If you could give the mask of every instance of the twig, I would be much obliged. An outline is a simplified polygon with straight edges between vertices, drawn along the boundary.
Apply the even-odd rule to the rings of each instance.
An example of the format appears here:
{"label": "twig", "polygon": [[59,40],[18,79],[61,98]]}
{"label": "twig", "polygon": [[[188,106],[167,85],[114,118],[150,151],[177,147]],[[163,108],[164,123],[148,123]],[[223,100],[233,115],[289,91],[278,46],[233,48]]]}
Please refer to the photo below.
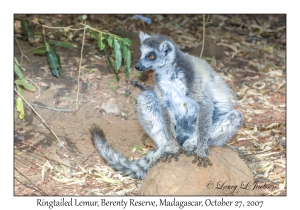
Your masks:
{"label": "twig", "polygon": [[[45,161],[46,160],[51,161],[58,164],[74,169],[74,167],[71,167],[62,162],[59,161],[48,157],[45,153],[41,153],[40,151],[40,153],[29,151],[31,150],[26,151],[29,153],[31,153],[32,157],[34,154],[35,156],[33,157],[41,161]],[[33,146],[29,145],[31,148],[35,148],[35,149],[39,148],[37,146]],[[25,161],[30,161],[26,159],[27,158],[21,157],[27,160]],[[76,164],[77,163],[79,162],[75,160]],[[31,163],[35,165],[37,164]],[[39,165],[38,167],[40,167]],[[28,166],[28,163],[27,164]]]}
{"label": "twig", "polygon": [[[15,38],[16,41],[18,45],[21,55],[21,62],[20,66],[22,66],[23,57],[24,55],[25,59],[26,57],[29,62],[30,60],[22,51],[19,43],[17,39]],[[23,66],[22,69],[24,69]]]}
{"label": "twig", "polygon": [[18,161],[19,163],[25,165],[27,168],[29,162],[31,165],[31,166],[35,166],[37,168],[34,168],[35,170],[39,172],[39,170],[40,166],[35,163],[31,161],[27,158],[26,158],[21,155],[16,156],[14,157],[16,162]]}
{"label": "twig", "polygon": [[[34,20],[31,20],[35,23],[40,25],[44,28],[55,29],[67,29],[77,31],[84,30],[84,35],[85,33],[86,28],[90,28],[89,29],[97,32],[100,33],[106,34],[118,40],[120,40],[120,36],[119,38],[118,36],[113,34],[106,30],[99,30],[96,28],[92,27],[88,25],[86,25],[86,21],[83,23],[81,23],[79,24],[84,26],[84,28],[80,28],[76,29],[72,28],[74,26],[70,25],[72,26],[60,27],[53,27],[41,24],[38,22]],[[44,36],[45,36],[44,30],[43,32]],[[122,40],[125,41],[126,43],[126,40]],[[129,44],[128,42],[127,44]]]}
{"label": "twig", "polygon": [[51,29],[66,29],[66,28],[70,30],[75,30],[76,31],[80,30],[84,30],[84,28],[80,28],[76,29],[70,28],[73,26],[61,27],[52,27],[44,25],[42,25],[43,27]]}
{"label": "twig", "polygon": [[77,97],[76,102],[76,109],[78,109],[78,101],[80,86],[80,80],[81,66],[83,53],[84,45],[85,36],[86,28],[87,28],[86,25],[86,21],[84,21],[84,27],[85,25],[84,29],[82,43],[81,54],[79,66],[78,79],[77,83],[78,83]]}
{"label": "twig", "polygon": [[43,32],[44,42],[46,42],[45,33],[45,28],[42,24],[43,28]]}
{"label": "twig", "polygon": [[97,150],[95,148],[94,151],[84,159],[81,163],[82,164],[92,156]]}
{"label": "twig", "polygon": [[74,27],[72,25],[70,26],[62,27],[64,26],[58,27],[53,27],[41,24],[37,21],[33,20],[31,21],[34,22],[34,23],[42,26],[43,27],[51,29],[66,29],[66,28],[70,30],[83,30],[84,28],[75,29],[71,28]]}
{"label": "twig", "polygon": [[38,49],[44,47],[44,45],[42,45],[35,47],[35,48],[24,51],[24,53],[30,52],[31,51],[35,51],[33,50]]}
{"label": "twig", "polygon": [[19,180],[18,178],[14,177],[14,179],[24,186],[31,189],[35,191],[41,191],[39,192],[43,194],[41,195],[49,195],[47,194],[40,189],[38,188],[36,189],[33,187],[26,185]]}
{"label": "twig", "polygon": [[26,185],[19,180],[18,178],[14,177],[17,181],[26,187],[27,187],[34,190],[40,191],[40,193],[44,194],[42,195],[47,195],[47,193],[46,193],[38,187],[31,182],[27,177],[28,176],[26,176],[22,173],[15,167],[14,166],[14,170],[15,170],[21,175],[32,185],[36,187],[36,188],[31,187]]}
{"label": "twig", "polygon": [[33,22],[40,25],[44,28],[55,29],[67,29],[77,31],[84,30],[85,32],[86,28],[89,28],[90,30],[97,31],[95,32],[106,34],[111,36],[118,40],[120,40],[120,37],[119,37],[115,35],[110,33],[109,31],[105,30],[99,30],[95,28],[88,25],[86,25],[86,22],[82,23],[80,23],[80,25],[84,25],[84,28],[80,28],[76,29],[72,28],[74,26],[70,25],[72,26],[60,27],[52,27],[38,23],[38,22],[33,20]]}
{"label": "twig", "polygon": [[40,119],[49,130],[55,137],[58,141],[60,146],[61,146],[68,152],[66,148],[65,148],[63,144],[58,137],[52,130],[42,117],[37,113],[35,109],[31,106],[29,102],[26,101],[23,97],[18,91],[15,87],[14,90],[19,96],[30,108]]}
{"label": "twig", "polygon": [[283,189],[278,189],[268,194],[268,195],[272,195],[278,192],[286,190],[285,188]]}
{"label": "twig", "polygon": [[[113,34],[106,30],[99,30],[96,28],[89,26],[91,25],[87,25],[85,26],[91,30],[96,31],[96,32],[106,34],[118,40],[120,40],[120,37],[116,36],[118,35]],[[86,25],[81,23],[80,23],[82,25]],[[122,40],[125,41],[126,43],[126,40]]]}
{"label": "twig", "polygon": [[37,107],[51,110],[61,112],[74,112],[74,110],[70,110],[60,109],[52,108],[40,105],[32,103],[29,103],[33,106],[36,106]]}
{"label": "twig", "polygon": [[205,19],[205,15],[203,15],[203,35],[202,46],[200,56],[201,59],[203,52],[204,48],[205,36],[205,28],[206,24]]}
{"label": "twig", "polygon": [[269,182],[273,184],[277,184],[277,185],[281,183],[279,182],[275,182],[269,179],[263,177],[259,177],[254,180],[257,181],[261,183],[264,183]]}

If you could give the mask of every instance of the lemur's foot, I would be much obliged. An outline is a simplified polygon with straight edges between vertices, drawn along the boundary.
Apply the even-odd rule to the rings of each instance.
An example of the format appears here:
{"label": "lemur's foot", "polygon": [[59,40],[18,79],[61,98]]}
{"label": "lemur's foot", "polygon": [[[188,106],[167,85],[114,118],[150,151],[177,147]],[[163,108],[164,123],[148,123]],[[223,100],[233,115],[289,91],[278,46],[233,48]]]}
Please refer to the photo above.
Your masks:
{"label": "lemur's foot", "polygon": [[197,166],[201,167],[203,162],[203,166],[206,167],[207,167],[207,165],[213,166],[211,165],[213,165],[209,158],[208,157],[209,153],[209,149],[208,146],[202,146],[201,148],[197,148],[194,152],[195,159],[191,162],[194,163],[198,162],[197,165]]}
{"label": "lemur's foot", "polygon": [[195,153],[196,147],[194,146],[192,147],[188,147],[186,151],[186,156],[189,157],[195,155]]}
{"label": "lemur's foot", "polygon": [[203,166],[206,167],[207,167],[207,165],[213,166],[211,165],[213,165],[209,158],[205,157],[203,157],[195,155],[195,159],[191,162],[194,163],[198,162],[197,165],[197,166],[201,167],[202,165],[203,162]]}
{"label": "lemur's foot", "polygon": [[162,162],[166,162],[170,163],[172,160],[173,157],[175,161],[178,161],[178,156],[174,154],[172,154],[164,153],[160,159],[158,161],[162,160]]}
{"label": "lemur's foot", "polygon": [[182,146],[178,145],[173,144],[175,145],[165,147],[163,150],[162,154],[161,154],[160,158],[157,159],[157,162],[163,161],[161,162],[166,162],[170,163],[172,160],[173,157],[175,161],[178,161],[178,156],[181,154],[185,153],[185,150]]}

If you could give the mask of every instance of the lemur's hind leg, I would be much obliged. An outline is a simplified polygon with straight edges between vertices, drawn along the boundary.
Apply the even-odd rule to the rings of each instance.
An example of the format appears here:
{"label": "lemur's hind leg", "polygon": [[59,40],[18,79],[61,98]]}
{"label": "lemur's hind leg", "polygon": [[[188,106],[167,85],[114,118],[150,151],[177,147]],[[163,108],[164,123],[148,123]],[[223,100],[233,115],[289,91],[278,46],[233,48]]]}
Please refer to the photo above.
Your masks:
{"label": "lemur's hind leg", "polygon": [[232,110],[232,111],[228,113],[218,117],[218,118],[214,120],[213,125],[211,129],[211,133],[210,137],[208,141],[208,145],[218,146],[222,146],[223,145],[232,138],[240,127],[241,127],[243,119],[241,112],[237,110]]}
{"label": "lemur's hind leg", "polygon": [[154,154],[152,158],[152,164],[154,164],[161,159],[165,162],[168,158],[170,162],[173,156],[174,160],[178,160],[177,154],[185,152],[183,148],[171,141],[170,136],[167,131],[163,117],[161,108],[159,104],[155,93],[151,90],[148,90],[141,93],[138,98],[137,109],[138,107],[138,117],[141,124],[145,131],[155,142],[158,148]]}
{"label": "lemur's hind leg", "polygon": [[[220,116],[214,119],[213,122],[212,126],[210,130],[210,136],[207,142],[208,146],[221,146],[223,145],[232,138],[239,128],[241,127],[243,118],[241,113],[237,110],[233,110],[228,113]],[[183,146],[186,150],[187,151],[187,155],[194,155],[194,152],[197,146],[197,139],[196,134],[189,139],[184,142]],[[208,162],[204,162],[204,166],[208,164],[210,165],[210,163]]]}

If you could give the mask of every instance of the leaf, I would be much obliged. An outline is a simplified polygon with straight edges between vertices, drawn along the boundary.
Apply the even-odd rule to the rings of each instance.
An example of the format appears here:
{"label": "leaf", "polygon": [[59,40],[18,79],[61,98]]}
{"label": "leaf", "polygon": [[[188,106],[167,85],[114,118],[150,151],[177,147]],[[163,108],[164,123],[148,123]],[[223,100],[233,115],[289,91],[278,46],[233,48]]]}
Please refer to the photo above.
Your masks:
{"label": "leaf", "polygon": [[22,88],[18,85],[16,85],[17,87],[17,89],[20,95],[23,97],[24,95]]}
{"label": "leaf", "polygon": [[[60,66],[61,66],[60,60],[60,56],[58,55],[54,49],[53,50],[53,51],[55,54],[58,60],[59,67]],[[58,68],[60,69],[60,67]]]}
{"label": "leaf", "polygon": [[25,79],[25,78],[20,69],[17,63],[15,61],[14,63],[14,70],[16,74],[17,74],[20,79]]}
{"label": "leaf", "polygon": [[31,91],[35,91],[35,87],[27,82],[25,79],[17,79],[16,81],[15,79],[15,84],[20,85],[18,86],[22,86],[26,89]]}
{"label": "leaf", "polygon": [[22,100],[19,96],[16,101],[16,106],[17,110],[20,114],[19,115],[19,119],[21,119],[21,121],[24,117],[25,116],[23,102]]}
{"label": "leaf", "polygon": [[113,184],[120,184],[121,182],[117,180],[111,179],[107,177],[104,175],[103,174],[100,170],[99,173],[99,174],[104,182],[110,183]]}
{"label": "leaf", "polygon": [[102,41],[106,38],[101,34],[103,33],[99,33],[98,38],[98,46],[100,50],[100,51],[104,49],[106,46],[104,42]]}
{"label": "leaf", "polygon": [[44,48],[36,48],[38,49],[34,49],[34,54],[43,54],[47,52],[48,51]]}
{"label": "leaf", "polygon": [[124,44],[128,45],[126,46],[131,46],[132,45],[132,41],[131,40],[127,38],[123,38],[123,40],[122,40]]}
{"label": "leaf", "polygon": [[52,70],[52,74],[57,77],[59,76],[60,70],[60,59],[55,50],[49,46],[47,42],[45,42],[45,46],[47,51],[47,55],[49,66],[50,64],[50,69]]}
{"label": "leaf", "polygon": [[48,45],[49,43],[49,45],[53,45],[61,47],[70,48],[76,48],[76,45],[71,44],[73,43],[67,42],[53,41],[49,41]]}
{"label": "leaf", "polygon": [[122,48],[122,53],[124,61],[125,70],[125,74],[128,79],[129,77],[129,76],[131,68],[131,52],[128,46],[127,45],[123,45]]}
{"label": "leaf", "polygon": [[111,61],[106,49],[104,49],[105,54],[107,62],[108,62],[109,69],[115,74],[115,70],[114,72]]}
{"label": "leaf", "polygon": [[87,16],[86,15],[82,15],[82,19],[85,20],[87,19]]}
{"label": "leaf", "polygon": [[132,151],[134,152],[137,151],[142,151],[143,149],[143,147],[141,146],[135,146]]}
{"label": "leaf", "polygon": [[91,39],[95,39],[96,38],[96,34],[95,31],[91,30],[89,30]]}
{"label": "leaf", "polygon": [[46,41],[45,44],[44,43],[46,51],[49,52],[51,51],[51,47],[50,46]]}
{"label": "leaf", "polygon": [[108,45],[111,47],[113,47],[113,44],[114,38],[110,36],[107,37]]}
{"label": "leaf", "polygon": [[43,181],[44,179],[45,174],[48,170],[49,168],[51,173],[53,169],[53,167],[49,161],[47,160],[44,165],[41,166],[42,168],[41,172],[42,178]]}
{"label": "leaf", "polygon": [[34,34],[29,25],[29,22],[26,20],[22,19],[21,22],[21,27],[24,34],[25,32],[25,34],[28,38],[29,41],[32,42],[35,40]]}
{"label": "leaf", "polygon": [[20,65],[16,57],[14,57],[14,62],[18,64],[19,67]]}
{"label": "leaf", "polygon": [[119,71],[122,61],[122,57],[120,44],[117,39],[114,39],[113,45],[114,43],[113,49],[114,47],[113,55],[115,58],[114,64],[114,68],[116,73]]}
{"label": "leaf", "polygon": [[237,46],[236,46],[232,44],[230,45],[231,44],[221,43],[216,44],[219,46],[224,46],[229,48],[233,50],[236,55],[238,53],[238,49]]}

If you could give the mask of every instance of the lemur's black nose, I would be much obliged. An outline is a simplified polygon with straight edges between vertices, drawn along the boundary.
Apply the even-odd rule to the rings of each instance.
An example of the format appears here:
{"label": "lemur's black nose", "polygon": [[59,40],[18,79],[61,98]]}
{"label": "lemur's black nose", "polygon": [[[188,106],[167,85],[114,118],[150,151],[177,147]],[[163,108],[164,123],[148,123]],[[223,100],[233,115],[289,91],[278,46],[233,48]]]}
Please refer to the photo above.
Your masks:
{"label": "lemur's black nose", "polygon": [[137,64],[135,67],[136,70],[140,70],[140,65]]}

